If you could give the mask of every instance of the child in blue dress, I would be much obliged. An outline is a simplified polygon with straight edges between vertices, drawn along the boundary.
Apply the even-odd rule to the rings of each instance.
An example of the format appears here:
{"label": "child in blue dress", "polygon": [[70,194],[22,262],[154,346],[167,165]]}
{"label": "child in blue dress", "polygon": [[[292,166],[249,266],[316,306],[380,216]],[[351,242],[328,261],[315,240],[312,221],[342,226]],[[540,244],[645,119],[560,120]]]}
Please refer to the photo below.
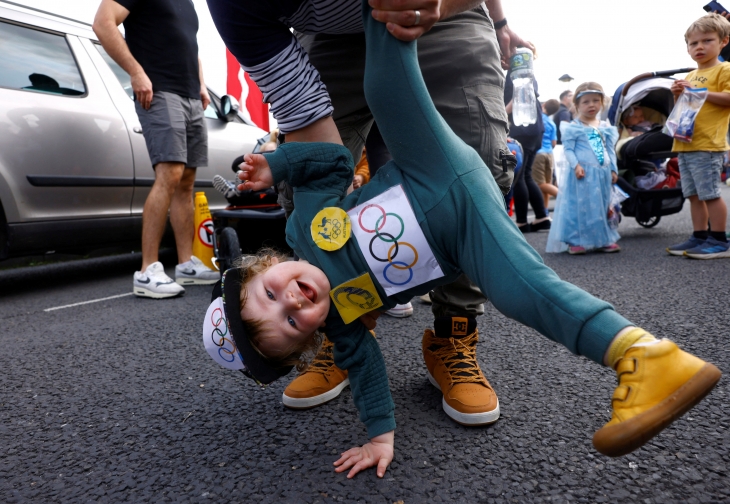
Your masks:
{"label": "child in blue dress", "polygon": [[594,82],[585,82],[575,90],[574,101],[579,116],[574,121],[561,123],[561,137],[566,158],[574,173],[568,174],[557,198],[552,227],[547,242],[547,252],[563,252],[567,250],[570,254],[583,254],[593,249],[605,252],[617,252],[621,250],[616,242],[620,237],[617,231],[609,226],[607,215],[610,201],[612,184],[617,180],[616,154],[614,147],[618,137],[616,128],[600,120],[598,115],[603,107],[605,95],[601,86]]}

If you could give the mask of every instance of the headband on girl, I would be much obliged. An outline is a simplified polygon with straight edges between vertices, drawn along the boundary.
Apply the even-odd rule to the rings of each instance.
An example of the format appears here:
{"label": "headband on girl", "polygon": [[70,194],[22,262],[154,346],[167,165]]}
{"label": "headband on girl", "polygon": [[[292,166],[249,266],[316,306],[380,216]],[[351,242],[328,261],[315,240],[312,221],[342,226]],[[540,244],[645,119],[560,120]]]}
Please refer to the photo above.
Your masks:
{"label": "headband on girl", "polygon": [[587,94],[599,94],[604,95],[604,92],[602,91],[590,89],[581,92],[577,94],[576,99],[576,100]]}

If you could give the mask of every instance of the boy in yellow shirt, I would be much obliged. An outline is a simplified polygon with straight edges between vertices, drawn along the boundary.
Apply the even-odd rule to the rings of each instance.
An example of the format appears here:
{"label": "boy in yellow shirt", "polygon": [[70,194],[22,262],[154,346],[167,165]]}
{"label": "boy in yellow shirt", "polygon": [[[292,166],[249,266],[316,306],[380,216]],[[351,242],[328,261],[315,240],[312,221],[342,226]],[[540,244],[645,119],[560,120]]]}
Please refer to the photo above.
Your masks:
{"label": "boy in yellow shirt", "polygon": [[[697,259],[730,258],[730,246],[725,235],[727,214],[727,207],[721,196],[720,181],[724,153],[730,149],[726,139],[730,117],[730,63],[719,61],[720,51],[728,44],[730,37],[730,22],[716,13],[706,15],[692,23],[684,35],[689,55],[698,64],[698,69],[689,73],[686,80],[676,80],[671,89],[676,99],[686,87],[707,88],[708,96],[695,119],[693,138],[690,143],[674,140],[673,151],[677,152],[684,196],[689,199],[694,232],[686,242],[668,247],[666,251],[673,255],[682,255]],[[711,231],[706,228],[709,219]]]}

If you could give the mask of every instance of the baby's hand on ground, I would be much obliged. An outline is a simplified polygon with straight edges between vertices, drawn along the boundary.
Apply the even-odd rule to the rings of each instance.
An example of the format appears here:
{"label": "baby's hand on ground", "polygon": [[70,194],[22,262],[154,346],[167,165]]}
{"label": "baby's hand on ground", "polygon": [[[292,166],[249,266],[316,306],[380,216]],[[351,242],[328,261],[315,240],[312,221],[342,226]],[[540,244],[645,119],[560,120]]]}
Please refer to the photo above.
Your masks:
{"label": "baby's hand on ground", "polygon": [[575,174],[578,180],[585,178],[585,172],[581,165],[577,165],[575,169]]}
{"label": "baby's hand on ground", "polygon": [[372,438],[370,442],[361,447],[356,447],[344,452],[334,464],[338,473],[351,469],[346,477],[351,478],[356,474],[362,470],[370,467],[377,466],[377,473],[378,477],[382,478],[394,455],[394,430]]}
{"label": "baby's hand on ground", "polygon": [[244,157],[244,162],[239,165],[238,178],[244,182],[238,186],[238,190],[252,190],[256,191],[268,189],[273,185],[273,177],[268,163],[263,155],[259,154],[246,154]]}

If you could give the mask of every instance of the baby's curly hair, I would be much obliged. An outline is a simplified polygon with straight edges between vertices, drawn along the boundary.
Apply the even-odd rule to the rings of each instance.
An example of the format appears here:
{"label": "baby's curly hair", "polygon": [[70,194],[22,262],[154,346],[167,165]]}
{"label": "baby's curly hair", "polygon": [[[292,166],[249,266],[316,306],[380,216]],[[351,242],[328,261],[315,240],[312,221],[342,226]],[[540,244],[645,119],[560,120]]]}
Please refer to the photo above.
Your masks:
{"label": "baby's curly hair", "polygon": [[[318,331],[313,332],[312,336],[293,349],[288,355],[279,357],[270,357],[261,352],[259,345],[265,335],[266,322],[262,320],[250,320],[242,319],[245,330],[255,350],[274,367],[295,366],[298,372],[304,371],[315,356],[324,339],[324,335]],[[263,273],[271,267],[273,258],[281,262],[287,261],[287,255],[270,248],[259,250],[255,255],[245,255],[236,260],[232,266],[239,269],[241,280],[240,305],[239,311],[245,306],[248,294],[246,287],[247,283],[257,275]]]}
{"label": "baby's curly hair", "polygon": [[686,43],[691,34],[698,31],[702,33],[716,33],[721,41],[726,37],[730,37],[730,22],[724,17],[716,13],[710,13],[698,19],[691,24],[685,33],[684,37]]}

